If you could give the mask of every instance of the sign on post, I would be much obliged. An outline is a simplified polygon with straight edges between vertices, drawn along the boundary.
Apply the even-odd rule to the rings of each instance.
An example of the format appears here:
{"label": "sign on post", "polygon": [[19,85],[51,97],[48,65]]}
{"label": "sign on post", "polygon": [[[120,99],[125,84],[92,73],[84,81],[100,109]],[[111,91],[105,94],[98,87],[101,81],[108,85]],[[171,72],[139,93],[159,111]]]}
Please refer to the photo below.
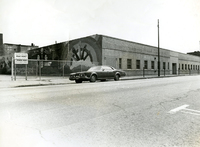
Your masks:
{"label": "sign on post", "polygon": [[[26,77],[26,81],[27,79],[27,72],[28,58],[28,54],[26,53],[14,53],[14,63],[15,69],[14,67],[15,71],[15,75],[14,79],[16,80],[16,64],[25,64],[26,66],[26,71],[25,69]],[[13,78],[13,69],[12,70],[12,80]],[[13,68],[13,66],[11,67]],[[13,62],[12,63],[13,65]]]}
{"label": "sign on post", "polygon": [[15,64],[28,64],[28,54],[26,53],[16,53],[14,54]]}

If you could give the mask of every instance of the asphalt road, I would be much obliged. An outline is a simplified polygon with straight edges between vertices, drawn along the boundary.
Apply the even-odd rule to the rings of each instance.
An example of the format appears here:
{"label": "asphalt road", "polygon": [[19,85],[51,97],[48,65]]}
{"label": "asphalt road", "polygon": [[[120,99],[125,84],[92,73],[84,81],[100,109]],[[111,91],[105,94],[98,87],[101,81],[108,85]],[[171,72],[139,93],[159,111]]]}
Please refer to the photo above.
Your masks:
{"label": "asphalt road", "polygon": [[87,82],[79,84],[71,83],[64,85],[12,88],[0,90],[0,147],[92,147],[182,147],[199,147],[200,145],[200,90],[200,76],[187,76],[183,77],[161,78],[151,79],[101,82],[91,83]]}

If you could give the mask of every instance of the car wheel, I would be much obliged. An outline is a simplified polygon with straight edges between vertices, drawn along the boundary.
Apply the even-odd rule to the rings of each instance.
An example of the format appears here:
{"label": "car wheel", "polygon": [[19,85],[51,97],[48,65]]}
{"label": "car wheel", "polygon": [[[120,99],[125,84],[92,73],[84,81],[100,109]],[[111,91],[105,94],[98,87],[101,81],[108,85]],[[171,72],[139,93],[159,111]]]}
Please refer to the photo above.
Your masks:
{"label": "car wheel", "polygon": [[115,81],[118,81],[119,79],[119,75],[117,73],[114,78]]}
{"label": "car wheel", "polygon": [[90,79],[90,82],[96,82],[97,77],[95,76],[97,75],[92,75]]}
{"label": "car wheel", "polygon": [[82,83],[82,81],[80,80],[75,80],[76,83]]}

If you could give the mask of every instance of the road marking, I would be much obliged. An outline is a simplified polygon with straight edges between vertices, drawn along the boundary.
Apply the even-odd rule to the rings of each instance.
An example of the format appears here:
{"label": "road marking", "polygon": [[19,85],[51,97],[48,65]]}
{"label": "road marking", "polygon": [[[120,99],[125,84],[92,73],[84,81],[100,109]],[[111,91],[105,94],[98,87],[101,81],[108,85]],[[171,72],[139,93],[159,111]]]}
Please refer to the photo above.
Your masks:
{"label": "road marking", "polygon": [[200,114],[200,111],[195,110],[191,109],[185,108],[185,110],[195,112]]}
{"label": "road marking", "polygon": [[185,111],[181,111],[181,112],[194,115],[200,115],[200,113],[196,113]]}
{"label": "road marking", "polygon": [[170,114],[173,114],[183,109],[184,109],[190,105],[183,105],[181,106],[176,108],[169,111]]}
{"label": "road marking", "polygon": [[168,113],[173,114],[174,114],[179,111],[183,113],[185,113],[195,115],[200,115],[200,111],[186,108],[187,107],[190,105],[183,105],[181,106],[176,108],[169,111]]}

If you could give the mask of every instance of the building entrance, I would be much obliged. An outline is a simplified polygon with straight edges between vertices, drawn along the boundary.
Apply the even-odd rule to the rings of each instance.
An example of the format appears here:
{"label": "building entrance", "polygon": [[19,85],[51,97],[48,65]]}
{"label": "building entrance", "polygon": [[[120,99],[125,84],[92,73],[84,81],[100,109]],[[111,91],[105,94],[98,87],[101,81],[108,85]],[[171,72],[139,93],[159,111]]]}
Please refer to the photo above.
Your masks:
{"label": "building entrance", "polygon": [[172,63],[172,74],[177,74],[177,64],[176,63]]}

